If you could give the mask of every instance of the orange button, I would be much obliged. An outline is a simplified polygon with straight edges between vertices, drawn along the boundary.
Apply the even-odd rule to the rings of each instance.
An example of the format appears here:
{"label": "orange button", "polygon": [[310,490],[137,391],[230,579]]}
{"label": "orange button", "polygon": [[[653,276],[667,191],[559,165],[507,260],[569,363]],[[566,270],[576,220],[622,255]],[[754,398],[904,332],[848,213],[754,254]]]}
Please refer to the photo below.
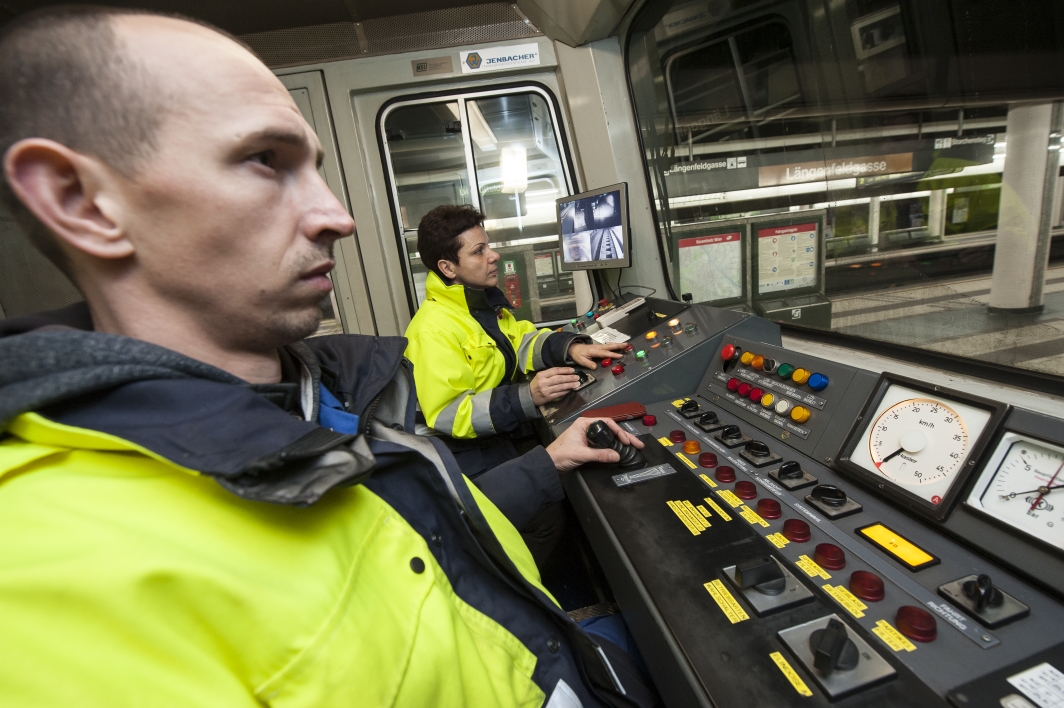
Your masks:
{"label": "orange button", "polygon": [[756,370],[762,370],[764,363],[764,357],[760,355],[756,355],[752,358],[750,366]]}
{"label": "orange button", "polygon": [[792,420],[798,423],[802,423],[808,420],[812,413],[806,408],[802,406],[795,406],[790,414]]}
{"label": "orange button", "polygon": [[744,352],[740,358],[740,362],[744,365],[749,365],[753,359],[755,355],[751,352]]}
{"label": "orange button", "polygon": [[698,454],[701,450],[699,442],[696,440],[686,440],[683,445],[683,451],[688,454]]}
{"label": "orange button", "polygon": [[791,378],[795,383],[800,384],[804,384],[808,380],[810,376],[810,372],[802,368],[797,368],[792,374]]}

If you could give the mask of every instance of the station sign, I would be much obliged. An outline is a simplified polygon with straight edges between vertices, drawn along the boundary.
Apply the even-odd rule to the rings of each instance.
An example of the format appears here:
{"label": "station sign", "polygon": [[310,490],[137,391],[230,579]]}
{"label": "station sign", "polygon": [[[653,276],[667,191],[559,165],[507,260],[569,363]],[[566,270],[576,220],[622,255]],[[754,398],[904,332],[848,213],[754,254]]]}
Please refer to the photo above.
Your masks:
{"label": "station sign", "polygon": [[758,168],[758,187],[775,186],[807,182],[862,177],[909,172],[913,171],[913,152],[852,158],[837,159],[766,166]]}
{"label": "station sign", "polygon": [[540,65],[539,45],[535,43],[528,44],[499,46],[460,52],[460,66],[463,74],[478,73],[503,70],[526,66],[533,66]]}

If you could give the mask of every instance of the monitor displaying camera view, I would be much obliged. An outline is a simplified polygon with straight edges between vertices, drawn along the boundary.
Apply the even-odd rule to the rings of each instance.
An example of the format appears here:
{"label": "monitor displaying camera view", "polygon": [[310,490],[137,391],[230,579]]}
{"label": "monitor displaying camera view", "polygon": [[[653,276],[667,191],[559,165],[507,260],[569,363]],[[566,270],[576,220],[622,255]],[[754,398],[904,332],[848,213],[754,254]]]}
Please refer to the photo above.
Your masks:
{"label": "monitor displaying camera view", "polygon": [[630,265],[630,245],[628,231],[628,208],[626,183],[622,183],[557,199],[558,226],[561,237],[562,271],[592,269],[626,267]]}

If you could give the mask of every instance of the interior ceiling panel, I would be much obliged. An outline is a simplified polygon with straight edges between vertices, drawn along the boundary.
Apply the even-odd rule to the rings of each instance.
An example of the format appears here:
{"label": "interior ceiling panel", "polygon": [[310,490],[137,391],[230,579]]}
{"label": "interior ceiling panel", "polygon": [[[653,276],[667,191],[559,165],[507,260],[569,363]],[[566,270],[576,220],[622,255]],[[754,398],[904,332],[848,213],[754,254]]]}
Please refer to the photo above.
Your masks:
{"label": "interior ceiling panel", "polygon": [[[376,0],[259,0],[254,3],[231,0],[227,2],[215,0],[104,0],[105,4],[121,7],[139,7],[189,16],[209,22],[235,35],[242,35],[341,22],[355,22],[472,5],[487,4],[482,0],[391,0],[384,2]],[[19,14],[40,7],[63,4],[102,4],[67,0],[0,0],[0,21],[6,21]]]}

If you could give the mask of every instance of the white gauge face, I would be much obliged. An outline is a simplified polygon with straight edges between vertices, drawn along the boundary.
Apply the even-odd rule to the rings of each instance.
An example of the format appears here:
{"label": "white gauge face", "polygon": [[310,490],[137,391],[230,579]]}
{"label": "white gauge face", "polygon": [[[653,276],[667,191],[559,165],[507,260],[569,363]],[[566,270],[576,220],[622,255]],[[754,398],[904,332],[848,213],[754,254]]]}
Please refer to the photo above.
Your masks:
{"label": "white gauge face", "polygon": [[898,385],[890,385],[863,433],[862,439],[851,457],[851,462],[936,506],[941,503],[967,463],[972,447],[990,419],[990,412],[958,401],[948,401]]}
{"label": "white gauge face", "polygon": [[1064,549],[1064,448],[1046,443],[1015,433],[1007,433],[989,460],[967,501],[972,506],[1011,526],[1058,548]]}

